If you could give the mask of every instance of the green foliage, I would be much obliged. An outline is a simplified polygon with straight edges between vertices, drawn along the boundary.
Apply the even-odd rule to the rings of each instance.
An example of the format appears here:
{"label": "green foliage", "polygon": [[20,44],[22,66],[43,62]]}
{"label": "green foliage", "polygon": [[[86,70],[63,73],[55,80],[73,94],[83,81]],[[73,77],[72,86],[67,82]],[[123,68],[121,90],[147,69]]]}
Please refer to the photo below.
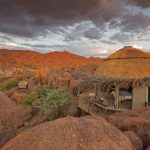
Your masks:
{"label": "green foliage", "polygon": [[55,114],[53,115],[59,117],[61,116],[65,116],[66,112],[66,111],[68,107],[71,102],[72,98],[71,94],[67,91],[60,91],[53,89],[48,89],[46,93],[47,94],[43,96],[41,100],[42,106],[44,108],[43,111],[44,109],[44,113],[49,114]]}
{"label": "green foliage", "polygon": [[70,105],[71,105],[73,98],[69,91],[60,91],[55,89],[51,89],[47,87],[44,87],[36,92],[29,94],[24,97],[23,98],[22,103],[27,106],[30,106],[32,109],[34,113],[39,111],[45,114],[48,118],[50,120],[64,116],[66,116],[66,114],[68,110]]}
{"label": "green foliage", "polygon": [[33,102],[37,100],[39,97],[38,93],[37,92],[33,92],[29,94],[28,94],[23,97],[21,103],[22,101],[22,104],[26,105],[30,105],[31,106]]}
{"label": "green foliage", "polygon": [[14,78],[7,80],[0,83],[0,89],[3,89],[8,90],[17,86],[19,81],[18,79]]}

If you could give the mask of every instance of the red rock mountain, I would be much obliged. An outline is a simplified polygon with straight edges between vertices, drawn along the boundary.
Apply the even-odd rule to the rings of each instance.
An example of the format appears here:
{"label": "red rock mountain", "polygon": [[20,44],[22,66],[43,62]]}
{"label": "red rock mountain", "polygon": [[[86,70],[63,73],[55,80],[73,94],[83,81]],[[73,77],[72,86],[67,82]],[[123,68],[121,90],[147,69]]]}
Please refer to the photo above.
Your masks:
{"label": "red rock mountain", "polygon": [[24,50],[0,50],[0,67],[19,67],[33,67],[37,68],[46,67],[78,67],[92,65],[97,65],[102,62],[102,59],[98,58],[92,58],[94,57],[88,58],[87,58],[77,55],[71,53],[66,51],[60,52],[56,51],[45,54],[42,54],[34,51]]}

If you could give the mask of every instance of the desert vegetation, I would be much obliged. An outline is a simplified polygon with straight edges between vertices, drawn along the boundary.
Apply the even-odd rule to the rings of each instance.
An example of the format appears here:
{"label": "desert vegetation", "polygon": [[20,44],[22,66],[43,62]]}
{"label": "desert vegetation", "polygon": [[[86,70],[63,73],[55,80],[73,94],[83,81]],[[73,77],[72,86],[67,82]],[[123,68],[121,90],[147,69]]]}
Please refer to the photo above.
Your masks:
{"label": "desert vegetation", "polygon": [[17,86],[19,81],[19,79],[15,78],[12,78],[5,80],[1,82],[0,83],[0,89],[8,90]]}
{"label": "desert vegetation", "polygon": [[42,87],[42,88],[38,90],[25,95],[22,99],[22,105],[26,107],[30,107],[30,110],[31,108],[33,114],[39,113],[40,112],[47,116],[48,120],[56,119],[57,118],[66,116],[68,112],[69,108],[70,107],[72,103],[74,98],[73,97],[69,91],[62,91],[54,89],[52,89],[48,87]]}

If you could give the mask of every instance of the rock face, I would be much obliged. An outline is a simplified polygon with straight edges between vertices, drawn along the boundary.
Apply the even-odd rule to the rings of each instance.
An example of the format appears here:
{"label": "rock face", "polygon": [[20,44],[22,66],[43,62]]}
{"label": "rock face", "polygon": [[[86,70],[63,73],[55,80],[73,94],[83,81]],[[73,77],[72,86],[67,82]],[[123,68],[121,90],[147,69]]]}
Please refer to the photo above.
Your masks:
{"label": "rock face", "polygon": [[150,145],[149,147],[145,150],[150,150]]}
{"label": "rock face", "polygon": [[20,104],[23,96],[26,96],[24,95],[26,94],[21,91],[16,91],[12,94],[14,95],[11,95],[11,99],[15,100],[16,102],[16,103]]}
{"label": "rock face", "polygon": [[126,135],[125,135],[117,129],[117,128],[110,124],[104,119],[100,117],[85,116],[87,117],[80,118],[68,117],[59,119],[52,122],[47,123],[40,125],[37,126],[22,133],[7,143],[2,149],[3,150],[36,150],[70,150],[135,150],[134,146],[132,144]]}
{"label": "rock face", "polygon": [[141,139],[132,131],[126,131],[124,132],[126,135],[130,140],[134,146],[136,150],[143,150],[143,144]]}
{"label": "rock face", "polygon": [[123,112],[112,114],[114,115],[106,116],[107,121],[108,121],[112,124],[119,128],[122,131],[132,131],[136,133],[142,140],[144,145],[144,147],[148,147],[150,144],[150,109],[148,108],[140,110],[135,110]]}
{"label": "rock face", "polygon": [[21,125],[22,127],[23,121],[23,117],[25,120],[25,113],[23,109],[19,107],[16,103],[9,99],[4,93],[0,92],[0,147],[4,144],[10,139],[16,135],[17,130]]}

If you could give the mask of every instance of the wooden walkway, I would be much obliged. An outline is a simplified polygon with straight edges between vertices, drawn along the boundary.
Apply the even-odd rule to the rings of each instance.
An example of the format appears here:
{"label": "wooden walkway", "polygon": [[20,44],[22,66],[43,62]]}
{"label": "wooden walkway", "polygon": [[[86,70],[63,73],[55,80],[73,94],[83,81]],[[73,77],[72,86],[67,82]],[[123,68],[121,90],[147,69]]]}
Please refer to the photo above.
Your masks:
{"label": "wooden walkway", "polygon": [[78,108],[79,108],[85,112],[91,115],[102,115],[111,114],[116,112],[123,111],[122,109],[116,109],[104,106],[100,104],[98,104],[91,100],[89,98],[87,95],[82,95],[79,97],[78,104]]}
{"label": "wooden walkway", "polygon": [[91,107],[90,101],[89,101],[85,99],[81,99],[83,100],[79,99],[78,104],[78,106],[79,108],[87,113],[89,113],[91,115],[97,115],[96,111],[94,111]]}

